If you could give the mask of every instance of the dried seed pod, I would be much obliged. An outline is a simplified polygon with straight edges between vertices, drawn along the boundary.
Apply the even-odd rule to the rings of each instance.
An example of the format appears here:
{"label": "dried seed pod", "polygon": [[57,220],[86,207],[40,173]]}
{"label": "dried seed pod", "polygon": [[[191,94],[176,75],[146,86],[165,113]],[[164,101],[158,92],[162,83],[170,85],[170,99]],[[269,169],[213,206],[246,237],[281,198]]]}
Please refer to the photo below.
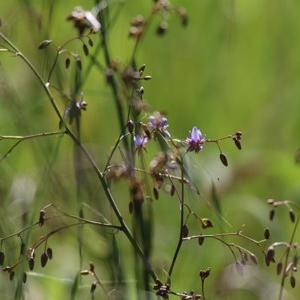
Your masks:
{"label": "dried seed pod", "polygon": [[23,283],[26,283],[27,279],[27,274],[28,273],[24,272],[23,273],[22,279]]}
{"label": "dried seed pod", "polygon": [[92,294],[94,292],[97,286],[97,282],[95,282],[97,281],[93,282],[91,286],[90,291]]}
{"label": "dried seed pod", "polygon": [[34,269],[35,261],[33,257],[30,257],[28,262],[29,264],[29,269],[32,271]]}
{"label": "dried seed pod", "polygon": [[155,186],[153,189],[153,194],[155,199],[158,200],[159,198],[159,193],[157,188]]}
{"label": "dried seed pod", "polygon": [[210,219],[206,218],[202,218],[201,220],[201,224],[203,229],[210,228],[214,227],[213,226],[213,225]]}
{"label": "dried seed pod", "polygon": [[198,237],[198,243],[200,246],[203,245],[204,241],[205,238],[201,235]]}
{"label": "dried seed pod", "polygon": [[145,63],[144,65],[143,63],[142,65],[139,69],[140,76],[141,75],[142,75],[146,67]]}
{"label": "dried seed pod", "polygon": [[128,120],[127,125],[127,126],[129,133],[131,133],[132,135],[134,128],[134,124],[132,120]]}
{"label": "dried seed pod", "polygon": [[266,256],[266,263],[268,267],[270,263],[272,261],[274,261],[275,251],[275,250],[273,246],[271,246],[267,249]]}
{"label": "dried seed pod", "polygon": [[295,221],[295,214],[293,209],[290,209],[289,212],[290,219],[293,224]]}
{"label": "dried seed pod", "polygon": [[43,41],[39,44],[38,49],[44,49],[49,46],[50,43],[51,45],[52,41],[50,40],[45,40]]}
{"label": "dried seed pod", "polygon": [[220,155],[220,159],[224,166],[228,166],[228,163],[227,158],[224,153],[221,153]]}
{"label": "dried seed pod", "polygon": [[163,35],[166,31],[168,28],[168,23],[165,21],[164,21],[160,22],[160,23],[156,30],[157,35]]}
{"label": "dried seed pod", "polygon": [[46,252],[43,252],[41,256],[41,266],[44,267],[46,266],[48,260],[48,256]]}
{"label": "dried seed pod", "polygon": [[5,253],[2,251],[0,251],[0,266],[2,266],[4,262],[5,257]]}
{"label": "dried seed pod", "polygon": [[49,259],[52,259],[53,255],[53,253],[52,249],[48,247],[46,251],[47,255],[48,255]]}
{"label": "dried seed pod", "polygon": [[83,44],[83,51],[86,56],[90,55],[89,54],[89,50],[86,44]]}
{"label": "dried seed pod", "polygon": [[270,233],[269,228],[266,228],[264,232],[264,237],[267,241],[270,237]]}
{"label": "dried seed pod", "polygon": [[187,225],[185,223],[182,227],[182,237],[184,238],[188,236],[189,230]]}
{"label": "dried seed pod", "polygon": [[9,279],[12,281],[15,275],[15,272],[13,271],[11,271],[9,275]]}
{"label": "dried seed pod", "polygon": [[95,270],[94,264],[91,262],[89,263],[90,267],[90,272],[94,273],[94,268]]}
{"label": "dried seed pod", "polygon": [[152,76],[148,75],[147,75],[142,78],[140,78],[147,81],[152,79]]}
{"label": "dried seed pod", "polygon": [[89,275],[90,273],[90,271],[88,270],[83,270],[79,273],[82,275]]}
{"label": "dried seed pod", "polygon": [[200,270],[199,275],[202,281],[206,279],[208,276],[209,278],[210,272],[210,268],[208,268],[204,270]]}
{"label": "dried seed pod", "polygon": [[242,149],[242,146],[240,140],[236,139],[238,138],[233,138],[234,142],[236,147],[240,150]]}
{"label": "dried seed pod", "polygon": [[273,205],[275,201],[274,199],[268,199],[267,202],[268,204]]}
{"label": "dried seed pod", "polygon": [[280,274],[282,270],[283,266],[282,262],[279,262],[277,265],[276,269],[277,273],[277,275],[281,275]]}
{"label": "dried seed pod", "polygon": [[80,71],[81,69],[82,71],[82,64],[81,60],[79,56],[77,56],[76,59],[76,65]]}
{"label": "dried seed pod", "polygon": [[292,275],[290,278],[290,284],[292,288],[294,288],[296,283],[296,280],[294,276]]}
{"label": "dried seed pod", "polygon": [[175,191],[175,187],[173,183],[171,186],[170,193],[171,196],[174,196]]}
{"label": "dried seed pod", "polygon": [[94,45],[93,41],[89,36],[88,38],[88,42],[91,47],[95,46]]}
{"label": "dried seed pod", "polygon": [[45,210],[41,210],[40,212],[39,221],[39,226],[42,227],[45,221]]}
{"label": "dried seed pod", "polygon": [[70,61],[71,63],[70,58],[66,58],[65,62],[65,66],[67,70],[68,69],[70,65]]}
{"label": "dried seed pod", "polygon": [[272,221],[274,217],[275,213],[275,211],[276,210],[272,209],[269,214],[269,219]]}
{"label": "dried seed pod", "polygon": [[252,253],[250,253],[250,258],[252,262],[256,265],[258,264],[258,261],[256,255],[255,255]]}

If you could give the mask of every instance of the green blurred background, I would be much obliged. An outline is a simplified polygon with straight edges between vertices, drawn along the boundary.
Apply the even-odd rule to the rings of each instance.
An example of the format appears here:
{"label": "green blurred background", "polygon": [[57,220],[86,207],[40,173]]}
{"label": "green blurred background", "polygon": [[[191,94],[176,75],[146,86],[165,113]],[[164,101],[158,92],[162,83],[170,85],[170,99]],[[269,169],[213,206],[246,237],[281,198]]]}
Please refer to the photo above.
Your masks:
{"label": "green blurred background", "polygon": [[[227,169],[220,163],[218,148],[211,144],[206,145],[201,153],[187,155],[191,176],[202,192],[202,198],[187,191],[187,201],[196,213],[211,218],[216,226],[206,232],[213,233],[222,231],[235,232],[244,225],[243,231],[255,239],[262,240],[264,227],[271,228],[271,240],[264,244],[266,248],[272,241],[288,240],[292,229],[286,209],[271,223],[268,218],[269,208],[266,203],[267,198],[294,200],[299,203],[300,189],[299,180],[300,168],[295,162],[295,155],[300,145],[298,136],[300,128],[300,86],[299,82],[300,66],[299,48],[300,24],[299,16],[300,2],[295,0],[188,0],[190,1],[171,1],[174,6],[183,5],[188,10],[189,22],[187,28],[182,27],[178,16],[172,15],[169,19],[169,28],[164,36],[156,36],[155,30],[160,18],[154,19],[137,52],[137,65],[146,64],[146,73],[154,78],[145,84],[145,98],[153,110],[163,110],[168,114],[169,130],[174,138],[185,139],[193,126],[198,126],[207,138],[218,138],[239,130],[243,133],[242,151],[238,151],[230,141],[220,144],[229,161]],[[78,212],[73,164],[73,144],[67,137],[49,137],[21,143],[0,166],[1,211],[0,216],[0,237],[6,236],[37,220],[39,210],[49,203],[55,203],[74,215]],[[242,279],[226,268],[234,261],[229,251],[216,241],[208,240],[200,248],[195,240],[184,244],[175,267],[171,285],[177,291],[193,289],[200,292],[199,270],[212,267],[211,276],[206,283],[207,299],[254,299],[277,298],[279,280],[274,265],[265,268],[263,255],[251,244],[245,244],[257,254],[262,267],[247,267]],[[93,7],[94,1],[13,1],[0,4],[1,30],[33,63],[45,77],[51,63],[51,50],[40,51],[36,48],[43,39],[52,39],[57,46],[77,34],[66,18],[75,6],[82,5],[86,10]],[[58,120],[35,77],[24,63],[13,55],[0,52],[0,135],[24,135],[58,130]],[[117,115],[110,90],[102,73],[94,69],[86,80],[83,91],[89,107],[82,117],[82,140],[102,169],[119,134]],[[44,270],[37,268],[29,277],[25,289],[29,299],[63,299],[69,294],[74,277],[79,270],[76,228],[51,238],[54,258]],[[160,199],[153,204],[155,224],[153,263],[161,279],[165,280],[163,269],[168,269],[177,242],[179,218],[178,201],[161,192]],[[111,11],[117,15],[109,37],[110,56],[125,63],[130,60],[135,40],[128,38],[129,20],[139,14],[148,15],[152,1],[111,1]],[[99,237],[99,229],[85,227],[84,265],[94,261],[104,282],[108,275],[101,265],[105,260],[109,245]],[[96,211],[88,210],[90,218],[96,218],[100,208],[99,201],[106,201],[96,180],[90,179],[92,188],[82,199]],[[133,280],[133,256],[127,241],[119,235],[120,253],[128,283]],[[226,222],[222,229],[214,212],[210,207],[212,183],[215,184]],[[0,299],[13,299],[16,283],[8,281],[7,274],[0,273]],[[117,201],[126,218],[130,219],[127,211],[128,199],[126,185],[119,182],[114,188]],[[68,70],[60,83],[66,94],[70,94],[73,78]],[[89,295],[90,280],[83,278],[82,299]],[[19,240],[3,246],[6,251],[18,252]],[[0,152],[2,156],[12,144],[8,141],[0,141]],[[80,42],[73,42],[70,47],[83,56]],[[190,222],[190,234],[199,234],[196,222]],[[35,230],[31,235],[47,232],[47,228]],[[294,290],[288,287],[289,293],[297,295],[297,284]],[[156,149],[146,154],[150,160]],[[83,69],[89,59],[83,57]],[[225,279],[233,277],[233,281],[227,284]],[[88,176],[94,177],[86,165]],[[58,101],[63,110],[64,104]],[[99,61],[103,54],[100,50]]]}

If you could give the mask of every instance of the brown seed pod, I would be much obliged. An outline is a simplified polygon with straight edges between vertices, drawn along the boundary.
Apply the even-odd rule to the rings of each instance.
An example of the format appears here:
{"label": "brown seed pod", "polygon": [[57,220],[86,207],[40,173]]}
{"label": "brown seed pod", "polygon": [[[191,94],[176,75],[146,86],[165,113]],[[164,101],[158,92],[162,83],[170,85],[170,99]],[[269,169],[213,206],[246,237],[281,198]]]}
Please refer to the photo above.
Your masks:
{"label": "brown seed pod", "polygon": [[153,194],[155,199],[158,200],[159,198],[159,193],[157,188],[155,186],[153,189]]}
{"label": "brown seed pod", "polygon": [[266,256],[266,263],[268,267],[270,263],[270,262],[274,262],[275,250],[273,246],[271,246],[267,249]]}
{"label": "brown seed pod", "polygon": [[256,255],[255,255],[252,253],[250,253],[250,258],[252,262],[256,265],[258,264],[258,261]]}
{"label": "brown seed pod", "polygon": [[269,228],[266,228],[264,232],[264,237],[267,241],[270,237],[270,232]]}
{"label": "brown seed pod", "polygon": [[48,247],[46,251],[47,254],[49,259],[52,259],[53,255],[53,253],[52,249]]}
{"label": "brown seed pod", "polygon": [[23,272],[23,276],[22,279],[23,283],[26,283],[27,279],[27,273],[25,272]]}
{"label": "brown seed pod", "polygon": [[220,159],[224,166],[228,166],[228,163],[227,158],[224,153],[221,153],[220,155]]}
{"label": "brown seed pod", "polygon": [[2,251],[0,251],[0,266],[2,266],[4,262],[5,257],[5,253]]}
{"label": "brown seed pod", "polygon": [[38,49],[44,49],[49,46],[52,42],[51,40],[45,40],[43,41],[39,44]]}
{"label": "brown seed pod", "polygon": [[86,56],[90,55],[89,54],[89,50],[86,44],[83,44],[83,51]]}
{"label": "brown seed pod", "polygon": [[279,262],[277,265],[276,269],[277,273],[277,275],[281,275],[280,274],[283,268],[283,266],[282,262]]}
{"label": "brown seed pod", "polygon": [[65,68],[68,69],[70,65],[70,61],[71,63],[70,58],[66,58],[65,63]]}
{"label": "brown seed pod", "polygon": [[188,236],[189,230],[187,225],[185,223],[182,227],[182,237],[184,238]]}
{"label": "brown seed pod", "polygon": [[80,57],[76,57],[76,65],[79,70],[82,70],[82,63]]}
{"label": "brown seed pod", "polygon": [[238,138],[233,138],[234,142],[236,147],[240,150],[242,149],[242,146],[240,140],[236,139]]}
{"label": "brown seed pod", "polygon": [[32,271],[34,269],[35,261],[33,257],[30,257],[28,262],[29,264],[29,269]]}
{"label": "brown seed pod", "polygon": [[175,191],[175,187],[173,183],[171,186],[170,193],[171,196],[174,196]]}
{"label": "brown seed pod", "polygon": [[204,241],[205,238],[201,235],[198,237],[198,243],[200,246],[203,245]]}
{"label": "brown seed pod", "polygon": [[97,281],[93,282],[91,286],[90,291],[92,294],[94,292],[97,286],[97,282],[95,282]]}
{"label": "brown seed pod", "polygon": [[15,275],[15,272],[13,271],[11,271],[9,275],[9,279],[12,281]]}
{"label": "brown seed pod", "polygon": [[93,41],[89,36],[88,38],[88,42],[91,47],[95,46],[94,45]]}
{"label": "brown seed pod", "polygon": [[290,209],[289,212],[290,219],[293,224],[295,221],[295,213],[293,209]]}
{"label": "brown seed pod", "polygon": [[272,209],[269,214],[269,219],[272,221],[274,217],[275,213],[275,211],[276,210]]}
{"label": "brown seed pod", "polygon": [[290,284],[292,288],[294,288],[296,284],[296,280],[294,276],[292,275],[290,278]]}
{"label": "brown seed pod", "polygon": [[48,260],[48,256],[46,252],[43,252],[41,256],[41,266],[44,267],[46,266]]}

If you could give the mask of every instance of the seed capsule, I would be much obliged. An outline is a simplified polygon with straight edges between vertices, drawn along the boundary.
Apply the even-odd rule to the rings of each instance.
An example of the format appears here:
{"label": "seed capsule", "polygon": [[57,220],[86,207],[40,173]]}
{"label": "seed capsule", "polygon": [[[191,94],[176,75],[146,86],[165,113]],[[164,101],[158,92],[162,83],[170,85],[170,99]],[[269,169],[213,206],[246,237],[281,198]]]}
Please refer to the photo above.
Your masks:
{"label": "seed capsule", "polygon": [[227,156],[226,158],[225,154],[221,153],[220,155],[220,159],[224,166],[228,166]]}

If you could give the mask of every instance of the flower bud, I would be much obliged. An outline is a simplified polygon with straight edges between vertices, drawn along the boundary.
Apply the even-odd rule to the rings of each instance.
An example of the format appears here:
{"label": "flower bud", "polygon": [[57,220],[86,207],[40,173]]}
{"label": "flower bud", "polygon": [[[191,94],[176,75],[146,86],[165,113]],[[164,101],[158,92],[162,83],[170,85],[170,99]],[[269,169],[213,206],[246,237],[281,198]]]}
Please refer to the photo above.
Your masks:
{"label": "flower bud", "polygon": [[224,166],[228,166],[228,162],[226,157],[225,154],[221,153],[220,155],[220,159]]}
{"label": "flower bud", "polygon": [[269,228],[266,228],[264,232],[264,237],[267,241],[270,237],[270,233]]}
{"label": "flower bud", "polygon": [[198,238],[198,244],[201,246],[204,242],[204,238],[201,234]]}
{"label": "flower bud", "polygon": [[182,237],[184,238],[188,236],[189,230],[187,225],[185,223],[182,228]]}
{"label": "flower bud", "polygon": [[39,44],[38,49],[41,49],[39,50],[44,49],[47,47],[49,47],[47,46],[53,42],[50,40],[45,40],[43,41]]}

